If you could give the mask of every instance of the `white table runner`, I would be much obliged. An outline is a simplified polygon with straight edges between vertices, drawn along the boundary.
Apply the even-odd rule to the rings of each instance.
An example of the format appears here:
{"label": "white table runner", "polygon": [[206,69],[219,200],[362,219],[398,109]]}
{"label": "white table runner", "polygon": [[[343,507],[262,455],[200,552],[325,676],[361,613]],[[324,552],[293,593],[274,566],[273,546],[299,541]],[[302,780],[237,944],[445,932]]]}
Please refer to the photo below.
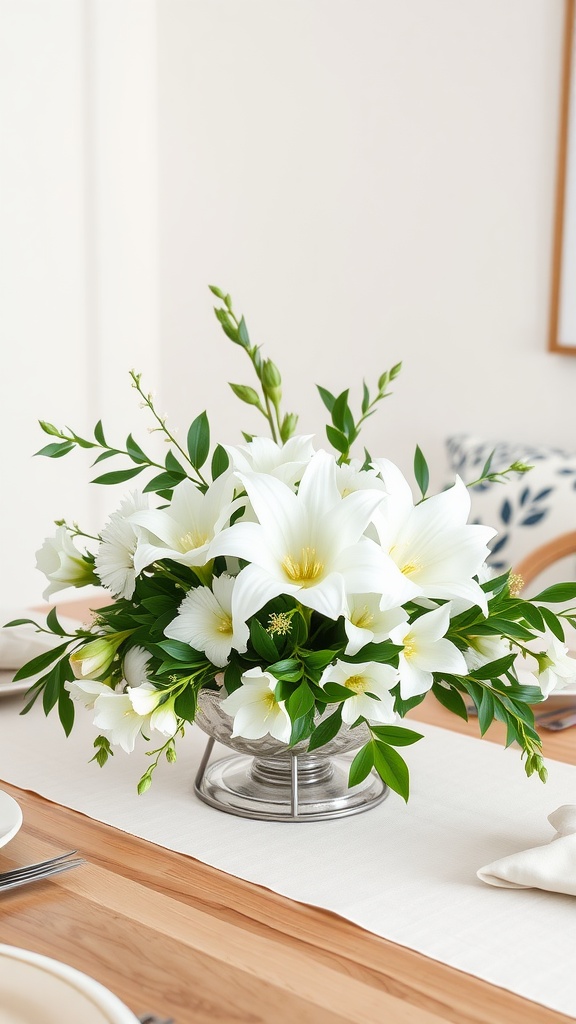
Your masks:
{"label": "white table runner", "polygon": [[[20,699],[3,699],[0,704],[0,778],[163,847],[182,852],[229,873],[267,887],[294,900],[328,909],[372,932],[570,1016],[576,1017],[576,972],[571,968],[576,941],[576,901],[573,897],[532,890],[508,890],[488,887],[476,878],[477,869],[499,857],[549,841],[553,833],[546,816],[561,804],[576,803],[576,767],[549,761],[549,783],[525,777],[518,752],[423,724],[424,739],[404,752],[411,768],[412,794],[408,807],[394,793],[381,805],[365,813],[339,820],[298,824],[253,821],[231,816],[199,802],[191,787],[206,737],[193,727],[180,745],[177,764],[159,766],[151,789],[141,798],[135,794],[136,783],[148,760],[139,750],[128,756],[119,751],[103,769],[89,763],[95,730],[81,707],[73,734],[67,741],[55,716],[45,719],[40,709],[19,717]],[[220,746],[213,756],[229,753]]]}

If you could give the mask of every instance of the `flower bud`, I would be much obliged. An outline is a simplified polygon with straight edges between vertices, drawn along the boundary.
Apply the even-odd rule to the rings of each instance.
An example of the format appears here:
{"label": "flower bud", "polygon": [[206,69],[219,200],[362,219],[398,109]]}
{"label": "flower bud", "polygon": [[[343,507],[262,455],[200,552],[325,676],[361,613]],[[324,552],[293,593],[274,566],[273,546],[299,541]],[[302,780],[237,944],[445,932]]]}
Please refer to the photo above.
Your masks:
{"label": "flower bud", "polygon": [[277,407],[282,397],[281,382],[281,376],[279,370],[271,360],[267,359],[263,363],[261,378],[264,392]]}
{"label": "flower bud", "polygon": [[114,633],[107,636],[103,636],[91,641],[78,650],[74,651],[69,659],[75,678],[80,679],[96,679],[104,674],[111,666],[118,648],[122,642],[133,631],[126,631],[119,633]]}
{"label": "flower bud", "polygon": [[298,417],[295,413],[289,413],[284,416],[281,427],[281,439],[284,444],[294,433],[297,425]]}
{"label": "flower bud", "polygon": [[229,385],[236,396],[242,401],[249,405],[260,406],[260,399],[256,391],[252,387],[230,383]]}
{"label": "flower bud", "polygon": [[36,566],[45,576],[49,584],[42,595],[47,601],[53,593],[72,587],[80,587],[99,582],[94,573],[92,563],[86,559],[76,547],[65,526],[60,524],[54,536],[46,539],[41,547],[36,553]]}

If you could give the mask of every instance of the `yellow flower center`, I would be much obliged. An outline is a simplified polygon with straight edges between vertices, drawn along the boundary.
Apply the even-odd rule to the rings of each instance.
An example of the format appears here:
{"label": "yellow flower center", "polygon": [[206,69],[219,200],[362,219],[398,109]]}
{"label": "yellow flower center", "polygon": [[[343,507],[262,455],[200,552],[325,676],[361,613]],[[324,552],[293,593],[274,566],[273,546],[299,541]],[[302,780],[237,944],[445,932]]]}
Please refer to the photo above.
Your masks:
{"label": "yellow flower center", "polygon": [[413,562],[408,562],[401,566],[400,569],[401,573],[405,575],[405,576],[409,576],[419,571],[422,567],[421,563]]}
{"label": "yellow flower center", "polygon": [[345,687],[357,693],[364,693],[369,687],[369,681],[366,677],[359,675],[353,675],[348,677],[345,683]]}
{"label": "yellow flower center", "polygon": [[209,539],[207,534],[201,532],[197,529],[193,529],[180,537],[180,541],[179,542],[183,552],[193,550],[202,547]]}
{"label": "yellow flower center", "polygon": [[263,703],[268,710],[269,711],[273,711],[277,705],[275,694],[271,691],[263,696]]}
{"label": "yellow flower center", "polygon": [[407,635],[403,641],[404,645],[404,657],[409,660],[416,652],[416,642],[413,636]]}
{"label": "yellow flower center", "polygon": [[374,621],[374,614],[365,606],[362,608],[354,611],[351,617],[351,623],[360,628],[367,629],[371,627]]}
{"label": "yellow flower center", "polygon": [[315,548],[306,547],[301,549],[301,555],[299,560],[295,559],[291,555],[287,555],[282,563],[282,567],[286,575],[290,581],[299,584],[304,587],[311,584],[321,576],[324,570],[324,565],[316,557],[316,553]]}
{"label": "yellow flower center", "polygon": [[229,636],[231,636],[233,632],[231,616],[224,614],[218,619],[217,627],[217,631],[222,634]]}

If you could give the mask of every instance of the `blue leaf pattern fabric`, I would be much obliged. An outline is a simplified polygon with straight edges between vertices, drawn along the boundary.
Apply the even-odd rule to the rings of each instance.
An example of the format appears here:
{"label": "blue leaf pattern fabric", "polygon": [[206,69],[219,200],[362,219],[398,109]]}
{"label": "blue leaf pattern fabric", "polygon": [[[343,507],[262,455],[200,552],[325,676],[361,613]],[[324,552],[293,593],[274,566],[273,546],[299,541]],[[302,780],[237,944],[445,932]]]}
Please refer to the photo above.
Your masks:
{"label": "blue leaf pattern fabric", "polygon": [[447,450],[451,471],[460,475],[465,482],[475,479],[480,475],[488,457],[493,452],[491,471],[503,471],[513,462],[519,460],[535,467],[528,474],[511,474],[506,483],[487,482],[471,489],[471,521],[495,527],[499,532],[492,543],[489,561],[494,570],[503,571],[516,565],[523,558],[542,544],[563,533],[576,529],[576,454],[556,447],[504,442],[495,442],[466,435],[458,435],[447,440]]}

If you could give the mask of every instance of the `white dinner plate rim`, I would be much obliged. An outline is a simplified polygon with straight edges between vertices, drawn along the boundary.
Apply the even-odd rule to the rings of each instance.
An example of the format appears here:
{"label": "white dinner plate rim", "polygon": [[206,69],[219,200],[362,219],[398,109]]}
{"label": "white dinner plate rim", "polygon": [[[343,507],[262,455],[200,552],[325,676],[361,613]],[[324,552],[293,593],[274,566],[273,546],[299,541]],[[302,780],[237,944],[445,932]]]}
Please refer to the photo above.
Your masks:
{"label": "white dinner plate rim", "polygon": [[0,790],[0,805],[3,805],[4,810],[11,812],[12,816],[8,829],[0,834],[0,847],[5,846],[18,832],[22,826],[23,818],[22,811],[19,805],[15,799],[3,790]]}
{"label": "white dinner plate rim", "polygon": [[120,999],[102,984],[84,973],[60,961],[31,951],[8,945],[0,944],[0,958],[17,960],[38,968],[60,979],[81,994],[91,1000],[96,1008],[108,1017],[107,1024],[137,1024],[138,1019]]}

